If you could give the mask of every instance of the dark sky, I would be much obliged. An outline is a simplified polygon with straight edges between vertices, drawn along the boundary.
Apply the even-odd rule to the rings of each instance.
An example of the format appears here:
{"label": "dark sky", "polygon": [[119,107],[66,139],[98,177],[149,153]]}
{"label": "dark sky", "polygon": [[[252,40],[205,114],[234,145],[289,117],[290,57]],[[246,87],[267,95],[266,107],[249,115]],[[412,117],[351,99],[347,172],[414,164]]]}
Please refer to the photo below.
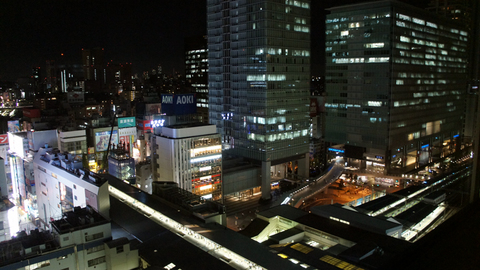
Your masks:
{"label": "dark sky", "polygon": [[[106,0],[86,1],[54,0],[46,1],[24,0],[0,0],[0,80],[14,80],[18,77],[31,75],[31,67],[38,66],[44,67],[45,61],[49,59],[55,60],[59,63],[81,63],[81,48],[101,47],[105,49],[105,60],[111,60],[115,63],[132,62],[134,71],[140,73],[161,64],[165,73],[170,74],[174,69],[183,73],[184,37],[206,34],[206,0]],[[323,64],[318,60],[323,52],[323,36],[322,32],[323,8],[338,5],[363,2],[359,0],[312,0],[312,75],[318,75]],[[403,0],[406,2],[425,3],[430,0]]]}
{"label": "dark sky", "polygon": [[[30,75],[32,66],[44,66],[45,60],[54,59],[58,62],[81,63],[81,48],[101,47],[105,49],[105,60],[113,60],[113,62],[132,62],[135,72],[140,72],[162,64],[166,73],[171,73],[173,68],[183,71],[183,49],[184,37],[206,34],[206,0],[174,0],[132,1],[128,0],[116,1],[111,0],[83,1],[33,1],[18,0],[12,1],[0,0],[0,80],[12,80],[19,76]],[[60,53],[64,53],[64,59],[61,59]]]}

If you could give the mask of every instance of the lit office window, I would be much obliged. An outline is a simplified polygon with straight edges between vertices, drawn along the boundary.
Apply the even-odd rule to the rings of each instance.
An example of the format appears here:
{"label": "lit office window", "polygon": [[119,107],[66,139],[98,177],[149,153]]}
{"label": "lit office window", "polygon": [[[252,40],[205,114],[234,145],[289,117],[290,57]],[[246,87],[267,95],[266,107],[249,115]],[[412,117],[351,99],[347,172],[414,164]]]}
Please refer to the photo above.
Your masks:
{"label": "lit office window", "polygon": [[364,44],[364,47],[367,48],[382,48],[384,47],[384,43],[383,42],[381,43],[368,43]]}

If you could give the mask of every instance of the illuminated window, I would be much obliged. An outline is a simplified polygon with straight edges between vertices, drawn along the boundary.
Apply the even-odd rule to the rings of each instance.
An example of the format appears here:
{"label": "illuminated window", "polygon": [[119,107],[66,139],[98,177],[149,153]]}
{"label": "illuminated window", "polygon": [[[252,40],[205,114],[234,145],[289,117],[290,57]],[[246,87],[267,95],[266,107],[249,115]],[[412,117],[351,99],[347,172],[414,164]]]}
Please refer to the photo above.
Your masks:
{"label": "illuminated window", "polygon": [[380,101],[369,101],[367,102],[368,106],[375,107],[380,107],[382,106],[382,102]]}
{"label": "illuminated window", "polygon": [[412,18],[412,22],[417,23],[415,24],[425,25],[425,21],[417,18]]}
{"label": "illuminated window", "polygon": [[433,28],[437,28],[437,24],[429,22],[427,22],[426,25]]}
{"label": "illuminated window", "polygon": [[367,63],[382,63],[389,62],[389,57],[371,57],[369,58]]}
{"label": "illuminated window", "polygon": [[344,31],[341,31],[341,36],[348,36],[349,32],[348,30]]}
{"label": "illuminated window", "polygon": [[357,23],[351,23],[347,26],[350,28],[357,28],[361,26],[359,22],[355,22]]}
{"label": "illuminated window", "polygon": [[409,16],[401,14],[398,14],[398,18],[403,20],[410,21],[411,21],[411,18]]}
{"label": "illuminated window", "polygon": [[403,42],[410,42],[410,38],[404,36],[400,36],[400,41]]}
{"label": "illuminated window", "polygon": [[384,43],[368,43],[363,45],[365,46],[363,47],[368,48],[382,48],[384,47]]}

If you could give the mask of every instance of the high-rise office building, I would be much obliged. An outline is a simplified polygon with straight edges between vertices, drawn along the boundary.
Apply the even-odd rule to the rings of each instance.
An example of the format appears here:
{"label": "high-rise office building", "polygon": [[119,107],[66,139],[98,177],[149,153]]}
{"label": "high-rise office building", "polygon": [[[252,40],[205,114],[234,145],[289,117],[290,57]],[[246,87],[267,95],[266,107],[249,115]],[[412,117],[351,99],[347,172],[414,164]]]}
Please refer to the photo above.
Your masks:
{"label": "high-rise office building", "polygon": [[194,88],[196,96],[197,114],[199,117],[199,121],[203,123],[208,123],[208,53],[206,36],[196,36],[196,37],[185,38],[185,77],[188,85]]}
{"label": "high-rise office building", "polygon": [[106,81],[106,73],[104,59],[104,48],[94,48],[92,49],[82,49],[82,63],[84,71],[86,91],[98,91],[103,88]]}
{"label": "high-rise office building", "polygon": [[233,1],[207,0],[208,53],[209,69],[209,116],[211,124],[215,124],[222,137],[223,149],[229,149],[233,153],[262,163],[262,198],[270,198],[270,182],[271,166],[291,161],[298,162],[299,175],[308,177],[308,158],[305,154],[309,152],[309,115],[310,45],[310,1],[278,1],[273,0],[251,1]]}
{"label": "high-rise office building", "polygon": [[345,145],[345,155],[360,160],[360,166],[388,172],[405,172],[459,150],[464,112],[467,77],[467,51],[468,33],[461,25],[444,19],[426,11],[395,1],[379,1],[367,3],[331,8],[326,21],[326,72],[327,112],[326,141]]}
{"label": "high-rise office building", "polygon": [[38,93],[40,93],[42,86],[41,70],[40,67],[34,67],[32,68],[31,85],[31,90],[33,94],[34,95]]}
{"label": "high-rise office building", "polygon": [[450,20],[458,21],[460,23],[464,26],[469,35],[467,51],[468,55],[468,80],[469,84],[467,90],[466,107],[464,123],[464,141],[467,142],[472,141],[475,133],[475,129],[478,128],[476,113],[478,101],[476,93],[478,90],[480,73],[479,70],[480,53],[475,48],[479,41],[478,32],[480,5],[479,1],[471,0],[431,0],[428,10],[433,12]]}

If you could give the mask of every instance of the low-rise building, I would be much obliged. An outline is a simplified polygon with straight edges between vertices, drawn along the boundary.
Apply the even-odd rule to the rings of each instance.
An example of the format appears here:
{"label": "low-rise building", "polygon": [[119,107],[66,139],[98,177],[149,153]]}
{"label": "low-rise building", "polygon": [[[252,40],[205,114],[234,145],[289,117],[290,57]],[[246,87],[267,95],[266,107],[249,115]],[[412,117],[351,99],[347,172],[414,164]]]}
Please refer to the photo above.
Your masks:
{"label": "low-rise building", "polygon": [[152,157],[152,173],[154,182],[173,182],[177,183],[179,187],[207,199],[219,200],[222,196],[222,149],[220,135],[216,133],[216,129],[214,125],[195,124],[186,124],[156,128],[152,140],[152,152],[156,153]]}
{"label": "low-rise building", "polygon": [[77,207],[72,211],[64,213],[60,219],[51,222],[52,231],[31,231],[29,235],[24,231],[19,232],[13,239],[0,243],[0,269],[34,269],[41,268],[46,270],[55,269],[116,269],[125,270],[138,268],[139,264],[138,250],[130,248],[130,241],[126,238],[112,239],[112,235],[110,222],[91,207],[87,206],[86,208]]}
{"label": "low-rise building", "polygon": [[35,184],[38,192],[37,200],[39,220],[45,228],[49,227],[48,222],[53,219],[58,219],[65,213],[73,210],[74,207],[86,207],[88,204],[105,217],[109,217],[109,201],[108,184],[104,179],[89,171],[83,169],[81,162],[74,159],[73,155],[60,153],[58,149],[46,148],[41,147],[35,156],[33,162],[33,169],[35,176]]}

